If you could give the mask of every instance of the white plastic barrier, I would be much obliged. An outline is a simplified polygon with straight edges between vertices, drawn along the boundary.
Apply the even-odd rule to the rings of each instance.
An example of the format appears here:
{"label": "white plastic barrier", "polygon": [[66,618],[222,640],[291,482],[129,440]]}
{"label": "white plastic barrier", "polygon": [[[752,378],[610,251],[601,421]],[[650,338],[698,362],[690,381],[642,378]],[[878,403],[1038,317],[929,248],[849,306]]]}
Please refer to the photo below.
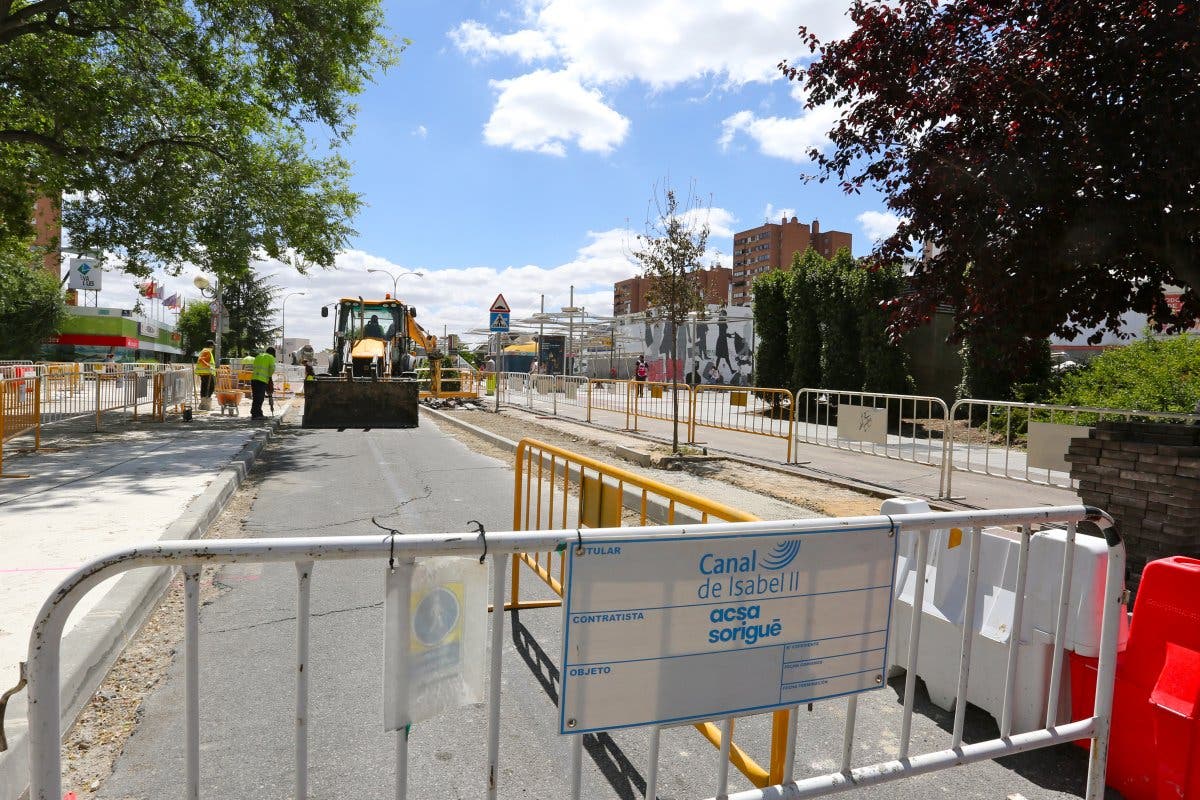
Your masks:
{"label": "white plastic barrier", "polygon": [[[973,617],[973,656],[967,694],[968,702],[990,713],[1002,727],[1001,735],[1032,730],[1047,724],[1047,705],[1055,664],[1053,640],[1060,609],[1059,600],[1067,531],[1058,529],[1029,533],[1001,528],[985,528],[980,543],[977,586]],[[932,703],[948,711],[954,708],[959,674],[951,654],[960,651],[970,565],[966,532],[954,535],[951,530],[936,530],[931,533],[923,605],[925,609],[915,673],[924,681]],[[1078,534],[1073,544],[1063,649],[1088,657],[1098,656],[1108,549],[1102,538]],[[900,541],[888,661],[895,675],[907,658],[916,574],[916,536],[905,531]],[[1013,706],[1006,731],[1003,704],[1009,667],[1009,644],[1017,597],[1019,563],[1024,541],[1028,541],[1028,570],[1023,593],[1020,636],[1015,654]],[[928,513],[930,507],[924,500],[894,497],[881,504],[882,514]],[[1053,719],[1070,720],[1067,659],[1059,657],[1060,700]],[[1118,647],[1123,647],[1128,635],[1127,616],[1122,613]]]}

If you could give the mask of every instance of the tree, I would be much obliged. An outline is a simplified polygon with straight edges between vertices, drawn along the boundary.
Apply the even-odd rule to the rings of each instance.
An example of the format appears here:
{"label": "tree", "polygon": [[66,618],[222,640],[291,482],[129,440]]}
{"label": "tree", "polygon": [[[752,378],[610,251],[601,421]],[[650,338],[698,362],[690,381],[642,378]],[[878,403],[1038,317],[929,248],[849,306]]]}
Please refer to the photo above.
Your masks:
{"label": "tree", "polygon": [[198,354],[203,347],[206,341],[213,340],[211,307],[207,301],[193,301],[185,306],[178,318],[175,328],[181,337],[181,348],[186,356],[190,358]]}
{"label": "tree", "polygon": [[[893,335],[928,322],[938,304],[949,304],[955,311],[955,338],[987,339],[1009,329],[1021,334],[1007,340],[1025,349],[1001,355],[1018,360],[1050,333],[1070,337],[1092,328],[1118,330],[1122,313],[1132,308],[1178,330],[1200,317],[1200,165],[1193,144],[1200,132],[1200,49],[1196,48],[1200,3],[1141,0],[978,0],[950,3],[933,0],[853,0],[849,13],[856,28],[846,39],[822,43],[802,26],[800,34],[815,58],[805,65],[779,64],[785,75],[802,83],[809,109],[830,103],[842,112],[829,134],[830,152],[809,151],[818,169],[809,179],[835,180],[850,194],[870,184],[883,192],[888,207],[902,220],[894,235],[878,244],[874,256],[883,264],[899,260],[917,239],[932,244],[928,259],[915,263],[911,294],[894,298]],[[1186,287],[1181,304],[1173,309],[1164,296],[1164,283]]]}
{"label": "tree", "polygon": [[271,344],[277,338],[278,328],[271,325],[274,315],[275,288],[267,284],[265,280],[253,273],[247,273],[240,278],[222,286],[222,298],[226,311],[230,331],[222,335],[222,353],[230,357],[251,355]]}
{"label": "tree", "polygon": [[758,345],[756,349],[753,385],[760,387],[791,389],[792,366],[788,344],[788,272],[772,271],[754,280],[753,307],[753,318]]}
{"label": "tree", "polygon": [[691,190],[682,205],[675,190],[665,183],[661,191],[655,186],[651,201],[655,214],[647,220],[645,233],[638,235],[638,246],[632,254],[649,282],[646,297],[648,314],[664,321],[670,340],[673,422],[672,451],[679,454],[678,359],[678,337],[674,333],[685,326],[690,313],[701,310],[705,302],[696,275],[706,252],[709,227],[706,219],[707,211]]}
{"label": "tree", "polygon": [[[232,4],[215,0],[39,0],[0,2],[0,234],[27,231],[32,192],[67,196],[63,213],[75,247],[116,252],[127,271],[145,275],[154,260],[173,268],[186,261],[209,266],[212,259],[238,265],[225,276],[240,274],[251,257],[280,258],[294,250],[301,264],[329,266],[350,235],[349,222],[360,201],[349,189],[349,166],[336,151],[349,134],[355,112],[351,100],[375,71],[393,63],[400,48],[383,39],[380,0],[246,0]],[[325,130],[329,141],[310,141]]]}
{"label": "tree", "polygon": [[1192,413],[1200,402],[1200,337],[1193,335],[1158,337],[1148,332],[1146,336],[1127,346],[1106,350],[1095,358],[1083,369],[1066,375],[1055,402],[1072,405]]}
{"label": "tree", "polygon": [[819,320],[819,310],[823,301],[823,286],[822,275],[826,262],[815,249],[809,248],[802,254],[794,254],[788,282],[788,326],[786,330],[793,372],[791,377],[792,389],[823,387],[821,369],[821,334]]}
{"label": "tree", "polygon": [[28,241],[0,239],[0,358],[13,359],[33,359],[39,355],[44,343],[59,332],[67,312],[62,287],[57,278],[42,267],[42,254],[35,249],[30,249]]}

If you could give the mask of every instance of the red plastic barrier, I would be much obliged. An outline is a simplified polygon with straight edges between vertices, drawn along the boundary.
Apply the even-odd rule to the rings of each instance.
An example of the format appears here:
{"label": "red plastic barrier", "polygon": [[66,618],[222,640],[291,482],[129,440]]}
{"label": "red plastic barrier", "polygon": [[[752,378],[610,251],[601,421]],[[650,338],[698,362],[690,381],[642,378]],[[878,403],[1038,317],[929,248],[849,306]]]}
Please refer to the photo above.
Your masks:
{"label": "red plastic barrier", "polygon": [[[1162,800],[1166,798],[1200,798],[1200,560],[1178,556],[1149,562],[1141,576],[1127,647],[1118,656],[1107,783],[1130,800]],[[1092,714],[1096,677],[1096,661],[1070,654],[1072,714],[1076,718]]]}

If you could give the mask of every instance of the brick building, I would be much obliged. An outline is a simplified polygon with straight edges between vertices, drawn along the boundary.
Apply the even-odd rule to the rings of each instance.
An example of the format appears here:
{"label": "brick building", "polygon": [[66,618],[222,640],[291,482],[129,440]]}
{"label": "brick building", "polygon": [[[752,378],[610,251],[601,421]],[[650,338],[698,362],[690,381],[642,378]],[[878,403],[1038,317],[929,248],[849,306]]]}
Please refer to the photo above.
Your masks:
{"label": "brick building", "polygon": [[[646,296],[651,280],[643,276],[634,276],[614,284],[614,300],[613,311],[614,315],[622,315],[640,313],[647,309]],[[697,270],[693,273],[697,279],[705,304],[724,304],[728,302],[733,270],[722,267],[714,267],[706,270]]]}
{"label": "brick building", "polygon": [[815,220],[810,225],[801,223],[794,216],[789,220],[785,217],[778,223],[768,223],[752,229],[735,233],[734,238],[732,277],[732,305],[750,305],[753,281],[759,274],[778,269],[790,270],[793,254],[805,252],[811,245],[822,257],[831,258],[842,248],[852,249],[852,237],[850,233],[836,231],[820,232],[819,221]]}

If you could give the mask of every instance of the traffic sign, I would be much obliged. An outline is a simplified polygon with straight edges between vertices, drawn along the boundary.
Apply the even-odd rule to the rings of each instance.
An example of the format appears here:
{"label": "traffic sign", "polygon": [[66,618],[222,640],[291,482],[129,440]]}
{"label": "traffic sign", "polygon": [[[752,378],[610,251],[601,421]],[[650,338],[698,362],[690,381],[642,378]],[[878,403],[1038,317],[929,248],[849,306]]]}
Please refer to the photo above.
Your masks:
{"label": "traffic sign", "polygon": [[510,316],[508,312],[497,312],[493,311],[490,315],[490,328],[491,332],[509,332],[509,322]]}
{"label": "traffic sign", "polygon": [[489,310],[494,313],[502,313],[507,314],[511,312],[511,309],[502,294],[498,294]]}

